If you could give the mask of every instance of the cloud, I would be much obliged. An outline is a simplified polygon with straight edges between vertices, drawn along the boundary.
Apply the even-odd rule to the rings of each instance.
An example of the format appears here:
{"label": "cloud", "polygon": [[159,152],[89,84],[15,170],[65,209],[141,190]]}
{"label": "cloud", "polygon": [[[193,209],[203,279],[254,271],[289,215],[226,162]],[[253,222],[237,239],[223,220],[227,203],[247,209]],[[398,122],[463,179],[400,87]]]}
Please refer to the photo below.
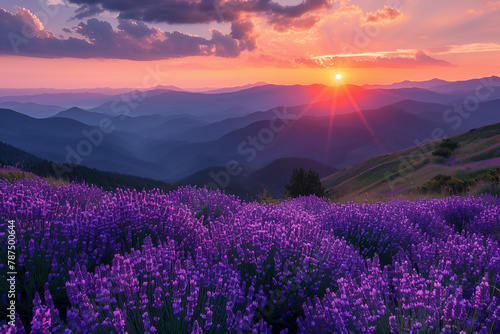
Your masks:
{"label": "cloud", "polygon": [[367,13],[365,17],[361,19],[361,24],[383,24],[392,22],[397,20],[401,18],[403,14],[396,8],[391,7],[386,5],[383,9],[378,10],[374,13]]}
{"label": "cloud", "polygon": [[150,28],[142,22],[131,21],[127,20],[119,20],[118,29],[122,30],[129,35],[139,39],[143,38],[157,35],[159,32],[159,30],[154,28]]}
{"label": "cloud", "polygon": [[255,31],[255,24],[249,19],[244,20],[234,21],[231,25],[231,34],[230,32],[231,37],[241,42],[240,45],[243,50],[253,51],[257,46],[257,34]]}
{"label": "cloud", "polygon": [[332,7],[334,0],[305,0],[299,4],[285,6],[270,0],[163,0],[149,1],[146,6],[142,0],[128,0],[124,1],[108,0],[69,0],[69,2],[80,6],[79,11],[85,13],[89,6],[98,6],[105,10],[118,13],[118,18],[148,22],[163,22],[171,24],[188,24],[199,23],[228,22],[232,23],[239,20],[247,14],[254,15],[260,15],[266,17],[275,30],[280,31],[307,29],[311,28],[319,19],[319,14]]}
{"label": "cloud", "polygon": [[497,11],[500,6],[500,1],[485,1],[480,4],[487,6],[488,8],[489,6],[491,11]]}
{"label": "cloud", "polygon": [[28,10],[24,8],[16,7],[16,13],[13,14],[3,9],[0,9],[0,53],[14,54],[18,53],[21,45],[25,46],[28,41],[28,37],[35,40],[42,39],[55,39],[54,34],[45,30],[43,25],[39,19]]}
{"label": "cloud", "polygon": [[411,68],[428,66],[449,67],[455,66],[447,61],[431,57],[421,50],[400,50],[392,52],[366,53],[354,54],[346,54],[332,55],[309,58],[296,58],[294,62],[309,67],[315,67],[326,68],[336,66],[336,67],[359,68],[372,68],[376,67],[393,68]]}
{"label": "cloud", "polygon": [[456,45],[452,45],[440,47],[432,48],[428,50],[436,55],[449,54],[473,53],[486,52],[496,52],[500,51],[500,44],[496,43],[470,43],[472,44]]}
{"label": "cloud", "polygon": [[320,16],[316,15],[307,15],[299,17],[285,17],[279,16],[275,18],[271,18],[270,22],[272,25],[274,30],[278,32],[286,32],[292,30],[306,30],[310,29],[315,26],[318,21],[320,20]]}
{"label": "cloud", "polygon": [[336,10],[333,14],[336,15],[345,15],[362,14],[363,12],[361,8],[357,5],[352,5],[348,6],[343,6]]}
{"label": "cloud", "polygon": [[240,53],[240,48],[238,42],[230,36],[222,34],[219,30],[215,29],[211,29],[212,37],[212,42],[213,42],[212,46],[214,49],[214,54],[220,57],[233,58],[237,57]]}
{"label": "cloud", "polygon": [[469,9],[467,12],[467,13],[472,14],[482,14],[484,12],[481,8],[481,10]]}
{"label": "cloud", "polygon": [[419,65],[436,66],[448,67],[455,66],[453,65],[447,61],[434,58],[426,54],[421,50],[417,50],[415,54],[415,62],[419,64]]}
{"label": "cloud", "polygon": [[69,19],[69,21],[74,20],[80,20],[89,17],[95,16],[99,14],[104,12],[104,10],[100,5],[90,4],[92,5],[86,4],[84,4],[74,11],[76,15]]}
{"label": "cloud", "polygon": [[25,56],[56,58],[64,57],[83,58],[104,58],[142,60],[153,60],[191,56],[202,56],[235,57],[239,56],[242,50],[249,50],[255,48],[253,26],[246,21],[239,22],[234,26],[231,34],[224,34],[218,30],[212,29],[210,39],[178,32],[164,32],[155,28],[149,28],[145,23],[126,20],[120,20],[116,30],[107,22],[92,18],[80,23],[71,29],[64,30],[80,38],[70,37],[68,39],[58,38],[51,32],[46,30],[36,16],[24,8],[17,8],[16,15],[0,8],[0,54],[17,54]]}

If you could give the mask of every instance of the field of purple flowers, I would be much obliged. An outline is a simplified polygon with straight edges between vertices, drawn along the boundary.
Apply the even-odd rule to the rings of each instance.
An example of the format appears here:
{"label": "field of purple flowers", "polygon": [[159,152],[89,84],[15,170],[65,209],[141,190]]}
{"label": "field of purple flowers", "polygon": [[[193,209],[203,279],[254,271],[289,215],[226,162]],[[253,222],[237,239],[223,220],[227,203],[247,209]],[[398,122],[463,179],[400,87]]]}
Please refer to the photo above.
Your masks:
{"label": "field of purple flowers", "polygon": [[[352,333],[500,333],[500,199],[490,196],[367,204],[331,204],[315,197],[304,197],[273,205],[246,203],[217,191],[185,187],[173,192],[120,190],[105,192],[97,188],[77,184],[50,186],[43,180],[24,179],[12,182],[0,181],[0,235],[3,245],[7,245],[7,220],[14,220],[17,234],[16,326],[0,325],[1,333]],[[2,305],[7,305],[7,253],[2,245],[0,260]],[[7,308],[2,306],[0,319],[7,319]]]}

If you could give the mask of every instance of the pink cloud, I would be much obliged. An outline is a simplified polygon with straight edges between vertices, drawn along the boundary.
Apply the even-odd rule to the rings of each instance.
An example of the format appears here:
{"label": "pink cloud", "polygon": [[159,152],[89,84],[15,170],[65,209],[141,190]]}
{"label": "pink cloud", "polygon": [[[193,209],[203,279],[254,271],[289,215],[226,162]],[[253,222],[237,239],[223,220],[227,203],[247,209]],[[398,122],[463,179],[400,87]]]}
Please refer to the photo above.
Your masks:
{"label": "pink cloud", "polygon": [[326,68],[335,66],[353,68],[376,68],[380,67],[387,68],[410,68],[431,66],[444,67],[450,67],[455,66],[447,61],[431,57],[421,50],[415,50],[412,55],[409,50],[404,52],[396,52],[397,56],[388,56],[392,53],[383,52],[379,53],[359,54],[346,54],[309,58],[296,58],[295,62],[304,66]]}
{"label": "pink cloud", "polygon": [[386,5],[383,9],[378,10],[374,13],[367,13],[365,17],[362,20],[362,24],[382,24],[392,22],[397,20],[401,18],[403,14],[399,9],[391,7]]}

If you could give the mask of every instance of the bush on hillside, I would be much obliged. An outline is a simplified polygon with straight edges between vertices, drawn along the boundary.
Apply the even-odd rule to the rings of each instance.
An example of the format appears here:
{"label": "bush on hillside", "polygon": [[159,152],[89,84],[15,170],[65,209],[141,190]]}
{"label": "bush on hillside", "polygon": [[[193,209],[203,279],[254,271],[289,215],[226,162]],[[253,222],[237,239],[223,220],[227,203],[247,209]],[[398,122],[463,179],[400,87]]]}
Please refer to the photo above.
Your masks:
{"label": "bush on hillside", "polygon": [[303,167],[293,169],[292,175],[290,179],[290,183],[287,183],[285,186],[287,190],[287,195],[293,198],[304,196],[315,195],[318,197],[323,197],[325,194],[325,187],[321,183],[320,179],[319,174],[311,169],[307,173]]}
{"label": "bush on hillside", "polygon": [[467,189],[469,185],[468,181],[461,180],[452,176],[448,175],[438,174],[440,175],[435,176],[431,181],[427,182],[421,186],[420,185],[420,190],[427,192],[434,192],[447,191],[455,194],[460,193]]}
{"label": "bush on hillside", "polygon": [[438,156],[446,158],[449,158],[454,150],[459,147],[459,144],[451,141],[449,139],[445,139],[440,143],[440,147],[433,151],[432,154],[434,156]]}

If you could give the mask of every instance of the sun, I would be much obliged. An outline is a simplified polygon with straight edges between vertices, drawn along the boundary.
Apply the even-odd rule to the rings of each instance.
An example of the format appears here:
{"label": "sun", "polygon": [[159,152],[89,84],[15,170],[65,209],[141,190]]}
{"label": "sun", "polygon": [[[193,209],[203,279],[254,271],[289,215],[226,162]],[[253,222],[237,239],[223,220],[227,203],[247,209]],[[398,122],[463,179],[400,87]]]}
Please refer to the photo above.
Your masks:
{"label": "sun", "polygon": [[335,74],[335,78],[338,82],[339,81],[342,79],[342,75],[340,73],[336,73],[338,74]]}

